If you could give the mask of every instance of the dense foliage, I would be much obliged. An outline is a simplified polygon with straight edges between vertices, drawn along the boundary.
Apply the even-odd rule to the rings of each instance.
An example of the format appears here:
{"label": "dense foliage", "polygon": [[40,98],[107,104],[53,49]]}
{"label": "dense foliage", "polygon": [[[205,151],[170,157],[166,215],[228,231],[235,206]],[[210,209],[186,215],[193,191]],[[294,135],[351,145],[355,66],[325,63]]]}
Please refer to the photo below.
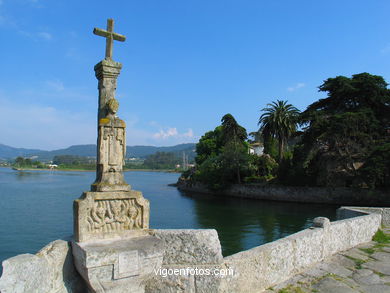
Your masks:
{"label": "dense foliage", "polygon": [[177,164],[181,164],[182,163],[180,158],[175,154],[171,152],[157,152],[157,153],[147,156],[147,157],[143,163],[143,167],[149,169],[175,169]]}
{"label": "dense foliage", "polygon": [[[196,168],[186,173],[187,179],[205,183],[212,189],[223,189],[232,183],[251,182],[266,182],[273,181],[277,184],[319,186],[336,186],[370,188],[390,188],[390,91],[387,84],[382,77],[364,73],[354,75],[350,78],[342,76],[327,79],[318,89],[322,92],[327,92],[327,97],[314,102],[302,113],[286,101],[277,101],[267,105],[259,119],[260,131],[251,133],[252,138],[249,142],[263,142],[265,155],[259,157],[248,154],[248,145],[246,132],[229,113],[222,118],[222,124],[204,135],[196,146]],[[297,124],[301,125],[301,131],[297,131]]]}
{"label": "dense foliage", "polygon": [[196,151],[197,155],[195,159],[196,165],[196,169],[183,173],[183,178],[192,181],[201,182],[205,184],[212,190],[221,190],[233,183],[265,181],[273,176],[271,174],[276,172],[274,167],[278,164],[270,157],[266,158],[262,158],[248,153],[247,134],[245,128],[239,125],[231,114],[225,114],[221,120],[221,125],[203,135],[196,146]]}
{"label": "dense foliage", "polygon": [[342,76],[328,79],[319,87],[320,91],[327,92],[328,96],[310,105],[301,115],[301,121],[305,127],[301,142],[295,149],[291,173],[294,182],[319,186],[349,186],[364,187],[369,186],[373,188],[386,186],[384,178],[389,178],[389,156],[385,154],[389,144],[390,92],[387,88],[387,84],[382,77],[365,73],[354,75],[350,78]]}
{"label": "dense foliage", "polygon": [[71,155],[58,155],[53,157],[53,164],[55,164],[59,166],[59,168],[68,169],[77,169],[90,170],[94,170],[96,167],[96,159],[87,157]]}
{"label": "dense foliage", "polygon": [[20,157],[17,157],[12,165],[15,167],[20,168],[44,168],[44,164],[41,163],[41,162],[34,160],[29,159],[31,158],[25,158],[18,156]]}

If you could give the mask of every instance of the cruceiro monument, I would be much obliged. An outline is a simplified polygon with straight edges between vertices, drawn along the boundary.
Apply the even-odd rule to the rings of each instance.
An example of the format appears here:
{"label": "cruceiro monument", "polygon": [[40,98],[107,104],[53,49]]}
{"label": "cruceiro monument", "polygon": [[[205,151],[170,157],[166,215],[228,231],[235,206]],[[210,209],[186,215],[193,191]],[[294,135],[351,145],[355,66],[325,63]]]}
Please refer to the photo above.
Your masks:
{"label": "cruceiro monument", "polygon": [[163,250],[162,241],[154,236],[149,235],[149,202],[143,196],[141,192],[132,190],[130,185],[126,183],[123,174],[123,170],[126,148],[126,126],[124,121],[116,116],[120,104],[115,98],[115,91],[122,64],[113,60],[113,40],[125,41],[125,36],[113,32],[114,20],[107,19],[107,30],[95,28],[93,33],[106,38],[106,51],[105,58],[94,67],[96,76],[98,80],[99,100],[98,105],[98,130],[96,180],[91,186],[91,191],[84,192],[81,197],[74,202],[74,241],[72,247],[76,268],[87,283],[92,291],[103,292],[114,290],[118,292],[126,292],[126,288],[132,287],[134,292],[143,292],[142,283],[145,277],[151,274],[153,270],[160,266]]}
{"label": "cruceiro monument", "polygon": [[113,41],[125,41],[125,36],[113,32],[114,20],[108,19],[106,30],[94,29],[95,34],[106,38],[106,57],[94,67],[99,93],[96,179],[90,190],[74,201],[74,235],[71,241],[57,240],[50,243],[35,254],[23,254],[12,257],[2,262],[3,273],[0,279],[0,293],[9,293],[179,293],[249,293],[262,292],[306,270],[333,255],[369,241],[381,226],[390,225],[390,208],[365,208],[341,207],[338,212],[339,220],[332,222],[325,218],[315,218],[312,227],[281,239],[228,256],[223,257],[217,231],[213,229],[149,229],[149,201],[144,198],[141,192],[133,190],[123,177],[123,168],[126,149],[126,123],[117,116],[119,104],[115,97],[117,81],[122,65],[113,60]]}

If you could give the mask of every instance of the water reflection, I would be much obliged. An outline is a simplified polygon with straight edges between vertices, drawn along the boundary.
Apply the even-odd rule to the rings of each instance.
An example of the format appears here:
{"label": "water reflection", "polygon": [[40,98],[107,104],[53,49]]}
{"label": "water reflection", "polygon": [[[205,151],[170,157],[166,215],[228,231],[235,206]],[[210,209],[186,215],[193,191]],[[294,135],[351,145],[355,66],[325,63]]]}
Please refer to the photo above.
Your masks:
{"label": "water reflection", "polygon": [[266,243],[270,242],[294,233],[310,226],[313,218],[319,216],[324,216],[334,220],[336,217],[336,207],[328,205],[321,205],[294,203],[287,203],[268,201],[207,196],[195,193],[183,192],[183,195],[194,199],[194,210],[196,214],[197,220],[201,228],[213,228],[217,230],[219,235],[224,255],[228,255]]}

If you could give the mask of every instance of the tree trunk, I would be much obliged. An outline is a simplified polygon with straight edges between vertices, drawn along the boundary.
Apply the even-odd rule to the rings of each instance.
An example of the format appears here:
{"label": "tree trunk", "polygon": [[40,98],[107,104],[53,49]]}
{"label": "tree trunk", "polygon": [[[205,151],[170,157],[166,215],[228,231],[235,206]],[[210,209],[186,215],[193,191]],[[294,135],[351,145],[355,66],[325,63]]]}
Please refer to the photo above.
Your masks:
{"label": "tree trunk", "polygon": [[283,158],[284,144],[284,139],[280,138],[282,139],[279,139],[279,163],[281,162]]}

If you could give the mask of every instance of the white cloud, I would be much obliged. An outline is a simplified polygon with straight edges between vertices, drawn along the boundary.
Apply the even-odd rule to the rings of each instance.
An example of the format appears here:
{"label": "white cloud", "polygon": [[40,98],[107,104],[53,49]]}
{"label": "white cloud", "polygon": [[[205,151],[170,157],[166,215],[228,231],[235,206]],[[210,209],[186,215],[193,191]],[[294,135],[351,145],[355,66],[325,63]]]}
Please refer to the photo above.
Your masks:
{"label": "white cloud", "polygon": [[52,39],[52,35],[50,33],[46,32],[40,32],[36,34],[38,35],[37,36],[45,40],[50,40]]}
{"label": "white cloud", "polygon": [[[153,138],[158,141],[164,140],[166,141],[168,140],[172,142],[179,143],[187,142],[195,140],[195,136],[192,129],[188,129],[187,132],[181,133],[178,131],[176,127],[168,127],[164,129],[160,128],[159,132],[157,132],[153,134]],[[153,124],[157,125],[157,123],[153,121]]]}
{"label": "white cloud", "polygon": [[154,134],[153,137],[157,139],[166,139],[173,136],[177,136],[178,134],[178,132],[176,128],[167,128],[169,129],[165,130],[160,129],[160,131]]}
{"label": "white cloud", "polygon": [[190,138],[194,137],[194,134],[192,129],[188,129],[188,131],[182,135],[185,137],[189,137]]}
{"label": "white cloud", "polygon": [[299,89],[304,87],[305,85],[305,83],[298,83],[295,85],[287,88],[287,91],[292,92]]}

